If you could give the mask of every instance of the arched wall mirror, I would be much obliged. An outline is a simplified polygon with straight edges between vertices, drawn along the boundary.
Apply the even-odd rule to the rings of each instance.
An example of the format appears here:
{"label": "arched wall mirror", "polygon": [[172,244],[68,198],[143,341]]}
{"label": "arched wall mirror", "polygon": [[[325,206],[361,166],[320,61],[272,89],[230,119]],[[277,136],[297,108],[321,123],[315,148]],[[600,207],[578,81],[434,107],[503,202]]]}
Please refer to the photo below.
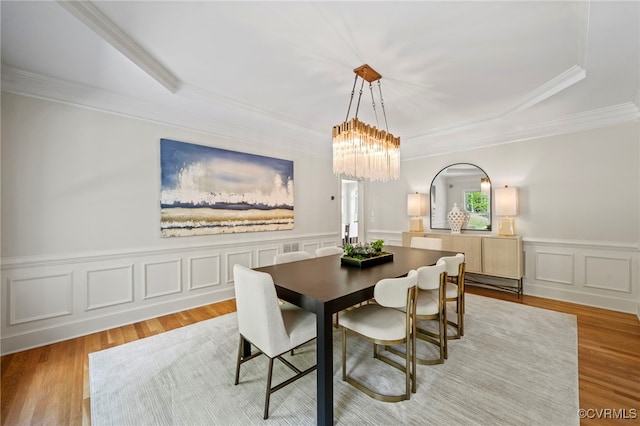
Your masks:
{"label": "arched wall mirror", "polygon": [[469,222],[461,229],[468,230],[491,231],[491,183],[487,174],[478,166],[468,163],[456,163],[443,168],[433,179],[430,189],[430,224],[431,229],[442,229],[449,230],[450,226],[447,219],[448,214],[454,207],[454,203],[460,209],[469,213]]}

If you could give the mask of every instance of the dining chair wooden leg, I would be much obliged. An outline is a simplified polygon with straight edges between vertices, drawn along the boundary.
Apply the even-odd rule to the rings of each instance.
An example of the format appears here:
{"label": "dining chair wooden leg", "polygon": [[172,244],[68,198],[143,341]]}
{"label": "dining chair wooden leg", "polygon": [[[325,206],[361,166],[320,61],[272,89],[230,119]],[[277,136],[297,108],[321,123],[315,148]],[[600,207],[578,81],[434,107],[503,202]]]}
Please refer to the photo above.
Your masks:
{"label": "dining chair wooden leg", "polygon": [[412,393],[417,393],[417,379],[416,381],[417,374],[416,369],[417,371],[417,351],[416,347],[417,343],[417,331],[416,326],[414,321],[412,325],[411,352],[411,368],[410,377],[412,384]]}
{"label": "dining chair wooden leg", "polygon": [[273,358],[269,358],[268,376],[267,378],[266,391],[264,411],[264,419],[268,419],[269,406],[271,390],[272,375],[274,359]]}
{"label": "dining chair wooden leg", "polygon": [[442,305],[440,323],[441,343],[443,346],[444,350],[443,352],[445,360],[448,359],[448,355],[447,326],[448,322],[447,321],[447,316],[446,301],[443,301]]}
{"label": "dining chair wooden leg", "polygon": [[347,340],[346,332],[347,334],[346,329],[343,328],[342,331],[342,380],[346,382],[346,338]]}
{"label": "dining chair wooden leg", "polygon": [[239,378],[241,361],[243,349],[243,345],[244,341],[243,337],[240,334],[239,343],[237,358],[236,369],[235,380],[234,385],[237,385],[239,382]]}

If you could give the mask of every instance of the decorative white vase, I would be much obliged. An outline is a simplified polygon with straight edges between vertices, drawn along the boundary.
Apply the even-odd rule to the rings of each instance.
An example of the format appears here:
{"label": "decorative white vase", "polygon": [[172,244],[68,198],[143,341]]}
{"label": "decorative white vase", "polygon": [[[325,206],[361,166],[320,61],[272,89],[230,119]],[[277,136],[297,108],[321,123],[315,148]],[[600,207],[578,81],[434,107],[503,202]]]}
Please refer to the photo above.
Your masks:
{"label": "decorative white vase", "polygon": [[456,202],[451,210],[448,214],[447,217],[450,227],[452,233],[459,234],[464,226],[468,223],[469,219],[469,213],[465,211],[461,211],[458,207]]}

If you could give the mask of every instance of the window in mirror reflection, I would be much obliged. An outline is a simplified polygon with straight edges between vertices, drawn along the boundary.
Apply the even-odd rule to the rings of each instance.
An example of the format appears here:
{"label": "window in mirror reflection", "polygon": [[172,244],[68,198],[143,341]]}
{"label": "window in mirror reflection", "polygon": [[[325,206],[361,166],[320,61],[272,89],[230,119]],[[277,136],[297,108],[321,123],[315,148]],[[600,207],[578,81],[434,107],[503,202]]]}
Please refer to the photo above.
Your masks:
{"label": "window in mirror reflection", "polygon": [[431,183],[431,194],[430,229],[450,229],[447,216],[455,205],[461,210],[469,212],[470,220],[462,229],[467,230],[487,231],[491,230],[491,181],[485,172],[478,166],[468,163],[456,163],[443,168],[434,178]]}
{"label": "window in mirror reflection", "polygon": [[470,213],[470,218],[466,228],[473,229],[481,229],[483,230],[488,229],[489,223],[489,206],[488,202],[489,200],[488,196],[480,191],[465,191],[465,210]]}

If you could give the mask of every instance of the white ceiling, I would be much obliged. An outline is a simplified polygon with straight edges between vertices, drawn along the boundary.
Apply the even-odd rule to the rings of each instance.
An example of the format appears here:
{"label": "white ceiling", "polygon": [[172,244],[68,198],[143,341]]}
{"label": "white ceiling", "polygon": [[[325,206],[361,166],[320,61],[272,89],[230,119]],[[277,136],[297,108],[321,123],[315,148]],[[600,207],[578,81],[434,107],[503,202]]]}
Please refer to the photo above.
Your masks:
{"label": "white ceiling", "polygon": [[[69,102],[191,128],[258,144],[274,145],[329,155],[331,127],[345,119],[355,68],[366,63],[382,74],[382,87],[390,131],[401,138],[402,155],[405,159],[582,130],[640,119],[640,2],[614,2],[481,2],[415,2],[169,2],[165,1],[27,2],[1,1],[2,90]],[[375,125],[367,92],[358,117]]]}

